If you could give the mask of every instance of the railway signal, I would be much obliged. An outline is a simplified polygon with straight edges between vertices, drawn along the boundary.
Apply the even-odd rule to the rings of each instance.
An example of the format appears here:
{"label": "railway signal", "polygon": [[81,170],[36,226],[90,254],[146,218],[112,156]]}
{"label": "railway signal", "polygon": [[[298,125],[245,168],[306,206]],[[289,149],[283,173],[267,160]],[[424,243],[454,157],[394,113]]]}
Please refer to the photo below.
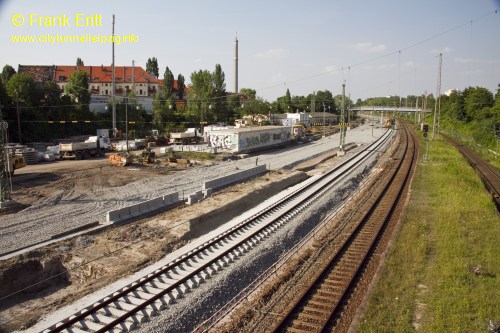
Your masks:
{"label": "railway signal", "polygon": [[429,142],[428,137],[429,125],[427,124],[423,124],[423,127],[422,125],[424,139],[426,142],[426,150],[424,156],[424,161],[427,161],[428,159],[428,152]]}

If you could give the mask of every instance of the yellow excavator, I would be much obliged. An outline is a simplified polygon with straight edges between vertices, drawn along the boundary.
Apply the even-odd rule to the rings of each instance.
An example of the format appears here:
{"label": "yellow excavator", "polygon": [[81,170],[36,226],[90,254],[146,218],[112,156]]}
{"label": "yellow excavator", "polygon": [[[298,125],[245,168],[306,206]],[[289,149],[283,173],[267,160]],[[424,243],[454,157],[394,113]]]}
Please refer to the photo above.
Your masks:
{"label": "yellow excavator", "polygon": [[24,158],[22,156],[18,156],[14,155],[15,156],[9,156],[8,161],[7,167],[8,171],[12,177],[14,174],[15,170],[25,167],[26,165]]}

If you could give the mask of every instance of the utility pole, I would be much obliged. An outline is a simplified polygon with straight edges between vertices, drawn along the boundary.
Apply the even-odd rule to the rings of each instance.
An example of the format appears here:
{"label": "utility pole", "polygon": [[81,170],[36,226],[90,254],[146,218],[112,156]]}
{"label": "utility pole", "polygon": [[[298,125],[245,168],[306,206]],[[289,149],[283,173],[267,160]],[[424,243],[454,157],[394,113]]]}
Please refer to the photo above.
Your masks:
{"label": "utility pole", "polygon": [[9,174],[10,167],[8,166],[9,162],[9,151],[6,142],[8,126],[6,122],[3,121],[2,112],[3,105],[1,103],[2,101],[0,100],[0,209],[5,207],[12,203],[10,193],[10,183],[8,178]]}
{"label": "utility pole", "polygon": [[419,102],[419,98],[417,95],[416,100],[415,115],[415,122],[416,126],[418,124],[417,121],[417,117]]}
{"label": "utility pole", "polygon": [[339,151],[340,155],[344,155],[345,154],[344,149],[346,132],[345,115],[345,81],[342,85],[342,100],[341,105],[340,126],[340,140]]}
{"label": "utility pole", "polygon": [[371,133],[373,139],[374,136],[374,114],[373,116],[374,112],[374,106],[370,112],[370,119]]}
{"label": "utility pole", "polygon": [[116,117],[116,111],[115,90],[115,49],[114,36],[115,20],[115,16],[113,13],[112,20],[112,34],[113,38],[112,43],[112,85],[111,89],[112,89],[111,93],[112,103],[112,125],[114,137],[116,137],[117,132]]}
{"label": "utility pole", "polygon": [[432,140],[434,140],[436,132],[437,133],[439,133],[438,126],[439,128],[439,120],[438,111],[440,114],[440,107],[441,85],[441,80],[442,58],[442,53],[440,53],[439,56],[439,62],[438,71],[437,84],[436,99],[434,113],[433,127]]}
{"label": "utility pole", "polygon": [[22,144],[21,131],[20,117],[19,108],[19,91],[20,90],[16,89],[16,108],[18,127],[18,136],[19,144]]}
{"label": "utility pole", "polygon": [[326,107],[324,101],[323,103],[323,138],[326,137],[326,125],[325,121],[326,117],[325,118],[326,111]]}
{"label": "utility pole", "polygon": [[350,92],[348,95],[349,100],[349,104],[347,112],[347,122],[349,125],[351,121],[350,117],[351,109],[351,105]]}

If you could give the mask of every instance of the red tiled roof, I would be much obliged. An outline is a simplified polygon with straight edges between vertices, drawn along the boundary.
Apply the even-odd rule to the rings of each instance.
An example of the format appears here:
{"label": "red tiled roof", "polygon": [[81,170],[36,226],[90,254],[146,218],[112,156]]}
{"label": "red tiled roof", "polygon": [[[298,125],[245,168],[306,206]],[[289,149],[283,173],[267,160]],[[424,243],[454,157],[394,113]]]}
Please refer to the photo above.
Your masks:
{"label": "red tiled roof", "polygon": [[[89,83],[112,83],[112,66],[56,66],[56,72],[55,79],[56,81],[65,82],[74,71],[81,70],[85,71],[89,77]],[[158,84],[160,81],[140,67],[124,66],[115,66],[115,83],[143,83]]]}
{"label": "red tiled roof", "polygon": [[50,80],[53,80],[55,71],[55,66],[50,66],[28,65],[19,65],[18,68],[18,72],[20,73],[22,72],[30,74],[36,82],[42,82]]}
{"label": "red tiled roof", "polygon": [[[69,77],[77,70],[81,70],[86,72],[89,78],[89,84],[96,83],[112,83],[112,66],[61,66],[55,65],[51,66],[29,65],[19,65],[19,71],[30,73],[37,81],[42,82],[46,80],[52,80],[63,83],[68,81]],[[136,66],[115,66],[115,83],[130,83],[134,82],[139,84],[142,83],[157,84],[160,90],[164,81],[156,78],[147,72],[142,67]],[[174,91],[178,91],[178,81],[174,79]],[[188,93],[189,89],[185,84],[184,89],[184,93]]]}

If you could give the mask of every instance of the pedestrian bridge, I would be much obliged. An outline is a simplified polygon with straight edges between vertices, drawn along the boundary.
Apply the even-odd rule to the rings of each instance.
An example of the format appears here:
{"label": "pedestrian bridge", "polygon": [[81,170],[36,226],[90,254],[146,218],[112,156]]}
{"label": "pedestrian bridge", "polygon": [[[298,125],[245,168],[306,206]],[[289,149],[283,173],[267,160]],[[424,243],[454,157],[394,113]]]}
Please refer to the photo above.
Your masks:
{"label": "pedestrian bridge", "polygon": [[425,110],[421,108],[401,107],[376,106],[360,106],[362,107],[357,107],[351,108],[351,111],[360,112],[389,112],[387,113],[394,112],[406,112],[410,113],[421,112],[432,112],[429,110]]}

